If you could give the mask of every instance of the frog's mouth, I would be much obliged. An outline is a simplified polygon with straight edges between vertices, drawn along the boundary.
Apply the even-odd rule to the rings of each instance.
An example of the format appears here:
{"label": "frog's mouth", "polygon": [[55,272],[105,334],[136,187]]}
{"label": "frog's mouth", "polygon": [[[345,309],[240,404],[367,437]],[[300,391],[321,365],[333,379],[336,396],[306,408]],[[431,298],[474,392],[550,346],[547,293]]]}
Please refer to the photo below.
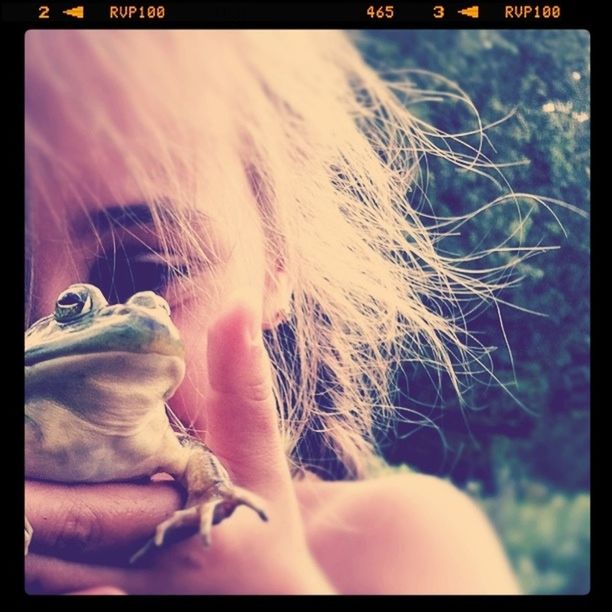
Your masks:
{"label": "frog's mouth", "polygon": [[[26,336],[25,365],[30,366],[46,361],[72,355],[93,355],[110,353],[147,354],[166,356],[184,357],[184,348],[177,329],[168,321],[159,321],[150,316],[149,312],[134,308],[126,308],[121,311],[108,310],[114,317],[101,315],[96,322],[95,334],[90,326],[62,326],[53,320],[49,324],[46,338],[38,338],[36,344],[28,346],[28,340]],[[117,315],[122,317],[117,321]]]}
{"label": "frog's mouth", "polygon": [[49,342],[27,350],[24,356],[24,366],[29,367],[46,362],[63,359],[70,357],[85,359],[96,356],[108,356],[125,355],[137,360],[139,356],[175,357],[182,359],[184,355],[182,343],[175,343],[169,344],[161,342],[152,342],[147,345],[140,345],[131,350],[121,346],[105,346],[102,350],[96,340],[87,339],[71,346],[68,351],[65,342],[61,341]]}

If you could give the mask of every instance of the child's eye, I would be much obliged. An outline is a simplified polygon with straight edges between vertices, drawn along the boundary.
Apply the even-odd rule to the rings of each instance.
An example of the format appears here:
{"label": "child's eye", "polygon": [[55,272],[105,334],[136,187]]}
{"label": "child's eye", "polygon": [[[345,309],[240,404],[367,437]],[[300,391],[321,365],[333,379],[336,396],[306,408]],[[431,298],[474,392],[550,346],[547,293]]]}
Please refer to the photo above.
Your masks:
{"label": "child's eye", "polygon": [[186,263],[179,261],[173,261],[173,256],[164,256],[153,251],[140,250],[133,252],[127,250],[97,257],[90,270],[88,282],[99,287],[110,303],[122,303],[135,293],[140,291],[151,290],[161,295],[165,294],[171,283],[180,278],[189,277],[189,267]]}

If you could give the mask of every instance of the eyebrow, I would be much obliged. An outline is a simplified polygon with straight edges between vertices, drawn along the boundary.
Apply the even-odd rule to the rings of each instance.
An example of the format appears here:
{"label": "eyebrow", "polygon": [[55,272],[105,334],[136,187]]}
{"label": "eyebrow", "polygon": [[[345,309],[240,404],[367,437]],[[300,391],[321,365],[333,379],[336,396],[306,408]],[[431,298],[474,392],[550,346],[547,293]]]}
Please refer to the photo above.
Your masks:
{"label": "eyebrow", "polygon": [[135,203],[124,206],[118,206],[116,205],[103,208],[91,213],[83,213],[71,222],[71,228],[74,234],[78,236],[100,232],[108,231],[116,227],[128,228],[138,225],[152,225],[153,218],[150,206],[144,203]]}

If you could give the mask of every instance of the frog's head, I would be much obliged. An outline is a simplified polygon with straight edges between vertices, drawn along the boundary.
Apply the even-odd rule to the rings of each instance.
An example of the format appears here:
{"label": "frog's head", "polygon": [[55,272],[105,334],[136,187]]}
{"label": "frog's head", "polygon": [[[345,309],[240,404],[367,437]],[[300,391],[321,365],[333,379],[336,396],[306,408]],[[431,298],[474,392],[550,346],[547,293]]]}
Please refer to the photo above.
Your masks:
{"label": "frog's head", "polygon": [[29,366],[60,357],[96,354],[110,352],[149,354],[182,358],[184,354],[183,345],[177,329],[170,318],[170,308],[165,300],[151,291],[137,292],[124,304],[110,305],[97,287],[87,284],[74,284],[61,293],[56,301],[54,314],[39,320],[28,329],[25,336],[25,365]]}
{"label": "frog's head", "polygon": [[108,430],[112,427],[120,428],[127,422],[138,423],[139,416],[163,405],[180,385],[185,372],[184,348],[177,329],[170,318],[170,308],[164,299],[150,291],[136,293],[125,304],[109,305],[99,289],[89,284],[74,284],[58,296],[53,314],[38,321],[27,330],[25,337],[26,405],[61,405],[70,410],[80,412],[82,417],[96,422]]}

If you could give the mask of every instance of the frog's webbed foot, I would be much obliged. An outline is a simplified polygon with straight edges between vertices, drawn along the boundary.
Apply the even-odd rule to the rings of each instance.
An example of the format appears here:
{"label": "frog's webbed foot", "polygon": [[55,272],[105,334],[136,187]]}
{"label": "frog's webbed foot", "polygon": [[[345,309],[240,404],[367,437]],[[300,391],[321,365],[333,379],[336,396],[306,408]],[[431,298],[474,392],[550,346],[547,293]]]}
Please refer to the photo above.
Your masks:
{"label": "frog's webbed foot", "polygon": [[158,547],[184,539],[199,533],[205,546],[210,546],[212,526],[231,516],[237,507],[243,505],[253,510],[264,521],[268,521],[263,502],[257,495],[232,483],[227,471],[211,451],[200,442],[191,438],[187,438],[180,443],[189,450],[189,460],[183,473],[176,475],[189,494],[184,508],[173,513],[169,518],[158,525],[154,537],[139,551],[131,558],[131,564]]}
{"label": "frog's webbed foot", "polygon": [[239,505],[244,505],[256,512],[263,521],[267,521],[267,515],[263,508],[263,504],[256,495],[242,488],[226,483],[216,483],[199,495],[191,495],[185,509],[175,512],[170,518],[158,525],[154,539],[156,546],[163,546],[167,533],[173,530],[191,527],[194,531],[199,532],[205,546],[209,546],[211,541],[211,532],[212,526],[229,517]]}
{"label": "frog's webbed foot", "polygon": [[222,521],[230,516],[238,506],[243,505],[248,507],[258,514],[262,521],[267,521],[268,517],[258,496],[242,488],[229,483],[221,482],[212,485],[200,494],[191,494],[185,508],[175,512],[166,520],[159,524],[153,537],[131,558],[130,563],[134,563],[138,560],[146,556],[156,548],[190,537],[198,533],[202,539],[204,546],[210,546],[212,526]]}
{"label": "frog's webbed foot", "polygon": [[23,554],[27,555],[28,553],[30,543],[32,538],[33,530],[33,529],[30,523],[27,518],[27,516],[24,516],[25,522],[25,553]]}

